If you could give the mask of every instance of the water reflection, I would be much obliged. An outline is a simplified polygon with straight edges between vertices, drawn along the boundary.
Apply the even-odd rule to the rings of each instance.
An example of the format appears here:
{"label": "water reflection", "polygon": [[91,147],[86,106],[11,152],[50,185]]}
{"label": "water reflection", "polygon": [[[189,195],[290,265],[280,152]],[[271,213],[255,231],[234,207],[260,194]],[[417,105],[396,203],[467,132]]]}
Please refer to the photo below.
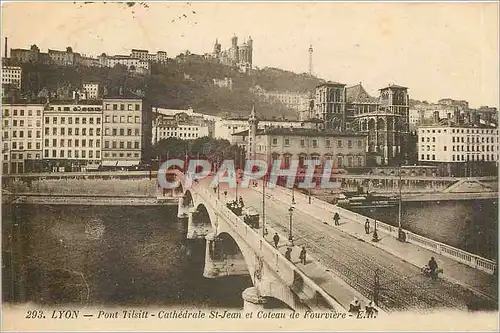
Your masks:
{"label": "water reflection", "polygon": [[205,246],[204,240],[186,240],[186,224],[176,219],[176,207],[116,207],[94,206],[51,206],[32,205],[21,206],[16,215],[5,206],[3,220],[3,261],[4,301],[27,301],[39,303],[77,303],[123,305],[153,304],[234,307],[242,307],[241,292],[251,285],[250,277],[230,277],[207,279],[203,277]]}

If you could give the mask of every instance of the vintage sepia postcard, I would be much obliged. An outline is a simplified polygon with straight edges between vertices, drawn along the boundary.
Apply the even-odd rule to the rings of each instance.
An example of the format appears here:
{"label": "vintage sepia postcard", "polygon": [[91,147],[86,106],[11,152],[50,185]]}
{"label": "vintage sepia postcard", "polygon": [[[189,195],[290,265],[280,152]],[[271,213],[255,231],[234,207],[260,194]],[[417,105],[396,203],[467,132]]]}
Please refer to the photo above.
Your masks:
{"label": "vintage sepia postcard", "polygon": [[2,142],[2,248],[2,331],[498,331],[498,206],[499,2],[109,2],[93,1],[41,2],[2,2]]}

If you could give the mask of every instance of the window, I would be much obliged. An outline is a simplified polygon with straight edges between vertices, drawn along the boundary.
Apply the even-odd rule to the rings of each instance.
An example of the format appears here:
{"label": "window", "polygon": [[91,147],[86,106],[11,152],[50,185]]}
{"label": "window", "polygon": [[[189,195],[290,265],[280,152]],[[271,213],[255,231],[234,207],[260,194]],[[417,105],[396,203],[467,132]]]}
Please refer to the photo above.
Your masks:
{"label": "window", "polygon": [[60,157],[64,157],[64,150],[60,150]]}
{"label": "window", "polygon": [[305,147],[306,146],[306,142],[303,138],[301,141],[300,139],[300,145],[301,147]]}
{"label": "window", "polygon": [[120,104],[120,110],[123,111],[125,110],[125,105],[124,104]]}
{"label": "window", "polygon": [[36,120],[36,127],[41,127],[41,121],[40,120]]}
{"label": "window", "polygon": [[91,139],[89,139],[88,146],[91,147],[93,146],[93,140]]}
{"label": "window", "polygon": [[96,153],[96,158],[100,158],[100,151],[97,150]]}
{"label": "window", "polygon": [[75,119],[75,124],[79,124],[80,123],[80,119],[81,118],[77,117]]}
{"label": "window", "polygon": [[96,122],[97,124],[101,124],[101,118],[97,117],[99,118],[96,118]]}
{"label": "window", "polygon": [[112,135],[115,136],[117,135],[117,129],[112,129]]}
{"label": "window", "polygon": [[78,137],[79,133],[79,128],[75,128],[75,135],[77,135]]}
{"label": "window", "polygon": [[337,148],[342,148],[342,140],[338,140],[337,143]]}
{"label": "window", "polygon": [[24,110],[20,110],[20,116],[24,116]]}
{"label": "window", "polygon": [[85,136],[86,136],[86,128],[83,128],[82,131],[82,135]]}
{"label": "window", "polygon": [[118,117],[117,116],[113,116],[113,120],[112,121],[113,123],[117,123],[118,119]]}
{"label": "window", "polygon": [[28,110],[28,116],[32,116],[32,110],[30,110],[32,109]]}
{"label": "window", "polygon": [[422,139],[421,142],[425,142],[425,138],[424,137],[420,138]]}
{"label": "window", "polygon": [[455,143],[455,137],[452,137],[452,143]]}
{"label": "window", "polygon": [[75,139],[74,145],[75,147],[79,147],[79,140],[77,139]]}
{"label": "window", "polygon": [[17,126],[18,124],[17,120],[13,120],[13,126]]}
{"label": "window", "polygon": [[89,151],[89,158],[93,158],[93,151]]}
{"label": "window", "polygon": [[113,104],[113,110],[118,110],[118,105],[117,104]]}
{"label": "window", "polygon": [[32,130],[28,130],[27,134],[28,132],[28,138],[32,138]]}
{"label": "window", "polygon": [[139,116],[135,116],[135,123],[139,123],[140,121],[140,117]]}
{"label": "window", "polygon": [[432,160],[435,160],[435,155],[433,153],[432,157]]}
{"label": "window", "polygon": [[56,147],[57,145],[57,139],[53,139],[52,142],[52,147]]}
{"label": "window", "polygon": [[46,149],[44,152],[44,157],[48,158],[49,156],[49,150]]}
{"label": "window", "polygon": [[313,148],[317,148],[318,147],[318,143],[317,139],[313,139],[312,142],[312,144]]}
{"label": "window", "polygon": [[326,147],[330,147],[330,143],[331,145],[330,140],[331,139],[326,139],[325,141],[325,145]]}
{"label": "window", "polygon": [[32,148],[32,142],[28,142],[28,149],[31,150]]}
{"label": "window", "polygon": [[104,148],[109,148],[109,141],[105,141]]}
{"label": "window", "polygon": [[52,122],[53,124],[57,124],[57,117],[53,117],[53,121]]}
{"label": "window", "polygon": [[73,123],[73,119],[69,117],[68,118],[68,124],[72,125],[71,124]]}
{"label": "window", "polygon": [[452,155],[452,161],[455,161],[455,155]]}
{"label": "window", "polygon": [[87,118],[86,117],[82,117],[82,124],[86,124],[87,122]]}
{"label": "window", "polygon": [[127,122],[130,123],[132,123],[132,116],[128,116],[127,118]]}
{"label": "window", "polygon": [[52,133],[52,135],[55,135],[53,136],[57,135],[57,128],[54,127]]}
{"label": "window", "polygon": [[119,132],[121,137],[122,136],[124,135],[124,130],[122,127]]}
{"label": "window", "polygon": [[60,133],[61,135],[65,135],[65,128],[61,127],[63,128],[60,128]]}
{"label": "window", "polygon": [[135,104],[135,111],[140,111],[140,104]]}
{"label": "window", "polygon": [[74,153],[75,158],[79,158],[79,151],[77,150],[75,150]]}
{"label": "window", "polygon": [[430,156],[431,155],[427,154],[427,160],[430,160]]}
{"label": "window", "polygon": [[120,149],[124,149],[124,142],[122,141],[119,142]]}
{"label": "window", "polygon": [[12,142],[12,149],[17,149],[17,143],[16,142]]}
{"label": "window", "polygon": [[86,147],[86,140],[84,139],[81,140],[81,145],[82,147]]}
{"label": "window", "polygon": [[358,142],[358,148],[362,148],[363,146],[363,141],[361,140],[356,141]]}
{"label": "window", "polygon": [[84,158],[86,158],[86,152],[84,149],[81,153],[81,157]]}
{"label": "window", "polygon": [[65,117],[61,117],[61,124],[65,124]]}
{"label": "window", "polygon": [[135,149],[139,149],[139,141],[135,141],[134,146]]}
{"label": "window", "polygon": [[67,155],[68,158],[72,158],[72,151],[70,150],[68,150]]}
{"label": "window", "polygon": [[120,116],[120,123],[125,123],[125,116]]}
{"label": "window", "polygon": [[57,157],[57,154],[55,149],[53,150],[52,151],[52,157],[55,158]]}
{"label": "window", "polygon": [[17,110],[13,110],[13,115],[16,116],[18,115],[18,111]]}
{"label": "window", "polygon": [[117,147],[116,141],[113,141],[112,144],[112,148],[114,149],[118,148]]}
{"label": "window", "polygon": [[22,138],[24,137],[24,131],[19,131],[19,137]]}
{"label": "window", "polygon": [[105,116],[105,122],[108,123],[110,122],[110,116]]}
{"label": "window", "polygon": [[68,139],[67,145],[68,147],[72,147],[72,139]]}
{"label": "window", "polygon": [[278,142],[277,138],[273,138],[272,140],[272,144],[275,145],[279,144],[278,143]]}
{"label": "window", "polygon": [[127,144],[127,149],[131,149],[132,147],[132,142],[128,141]]}
{"label": "window", "polygon": [[60,147],[64,147],[65,145],[65,140],[64,139],[60,139]]}
{"label": "window", "polygon": [[41,145],[40,142],[37,142],[36,145],[36,149],[39,149],[37,150],[41,149]]}

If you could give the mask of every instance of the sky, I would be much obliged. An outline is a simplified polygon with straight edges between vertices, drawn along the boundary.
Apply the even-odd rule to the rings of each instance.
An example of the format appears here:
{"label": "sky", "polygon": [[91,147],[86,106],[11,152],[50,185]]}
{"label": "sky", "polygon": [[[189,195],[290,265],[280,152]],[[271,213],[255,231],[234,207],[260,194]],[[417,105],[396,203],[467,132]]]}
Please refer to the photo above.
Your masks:
{"label": "sky", "polygon": [[27,48],[34,43],[45,53],[48,48],[64,50],[69,45],[76,52],[95,56],[102,53],[112,54],[130,54],[131,48],[148,49],[151,53],[163,49],[171,58],[187,50],[199,54],[210,52],[217,37],[223,48],[229,48],[232,35],[239,36],[239,44],[250,35],[254,41],[253,63],[258,67],[275,67],[300,73],[308,71],[309,45],[313,46],[313,73],[321,78],[353,85],[361,82],[370,94],[377,95],[379,88],[392,83],[407,86],[411,98],[436,102],[440,97],[468,100],[472,108],[486,105],[495,106],[499,104],[498,3],[280,3],[223,3],[219,2],[191,3],[176,2],[137,4],[130,7],[123,3],[8,3],[2,2],[2,37],[8,37],[8,48]]}

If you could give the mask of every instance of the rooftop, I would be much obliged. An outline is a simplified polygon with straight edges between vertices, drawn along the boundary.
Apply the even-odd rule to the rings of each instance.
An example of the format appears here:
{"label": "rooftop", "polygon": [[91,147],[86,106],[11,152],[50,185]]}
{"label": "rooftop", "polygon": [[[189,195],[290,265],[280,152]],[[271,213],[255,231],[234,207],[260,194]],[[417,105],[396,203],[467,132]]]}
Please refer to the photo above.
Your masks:
{"label": "rooftop", "polygon": [[381,90],[392,88],[397,88],[408,89],[408,87],[406,87],[394,84],[389,84],[388,86],[378,89]]}
{"label": "rooftop", "polygon": [[317,85],[316,87],[327,86],[345,86],[345,84],[333,81],[328,81],[328,82]]}
{"label": "rooftop", "polygon": [[263,133],[258,135],[277,135],[300,136],[324,136],[347,137],[365,137],[365,135],[360,133],[355,132],[345,131],[322,130],[302,128],[268,128],[263,130]]}
{"label": "rooftop", "polygon": [[346,88],[347,100],[348,103],[374,103],[372,104],[378,103],[378,99],[373,97],[368,94],[360,82],[359,84],[354,86],[348,87]]}

